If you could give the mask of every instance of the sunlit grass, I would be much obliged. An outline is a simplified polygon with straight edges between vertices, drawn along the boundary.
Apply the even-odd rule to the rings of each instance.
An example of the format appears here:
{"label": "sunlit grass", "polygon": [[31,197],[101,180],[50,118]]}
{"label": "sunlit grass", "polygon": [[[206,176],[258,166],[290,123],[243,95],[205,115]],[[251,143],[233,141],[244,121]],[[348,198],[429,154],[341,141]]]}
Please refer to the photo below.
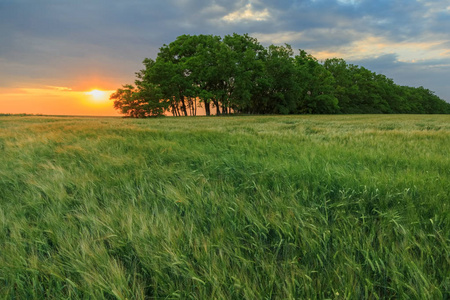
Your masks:
{"label": "sunlit grass", "polygon": [[12,299],[83,298],[141,299],[147,298],[256,299],[323,298],[340,299],[382,298],[443,299],[450,297],[450,188],[450,116],[365,115],[361,116],[285,116],[169,118],[136,120],[113,118],[0,117],[0,295]]}

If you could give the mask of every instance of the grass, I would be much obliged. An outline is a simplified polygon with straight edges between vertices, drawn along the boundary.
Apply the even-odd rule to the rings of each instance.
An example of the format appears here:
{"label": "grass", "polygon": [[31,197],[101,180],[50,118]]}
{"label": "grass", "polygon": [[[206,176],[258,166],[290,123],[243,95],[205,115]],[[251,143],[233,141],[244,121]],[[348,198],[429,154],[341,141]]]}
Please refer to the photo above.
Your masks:
{"label": "grass", "polygon": [[450,297],[450,155],[450,115],[356,115],[352,116],[286,116],[169,118],[140,120],[113,118],[67,118],[32,116],[0,116],[0,295],[5,299],[190,299],[445,299]]}

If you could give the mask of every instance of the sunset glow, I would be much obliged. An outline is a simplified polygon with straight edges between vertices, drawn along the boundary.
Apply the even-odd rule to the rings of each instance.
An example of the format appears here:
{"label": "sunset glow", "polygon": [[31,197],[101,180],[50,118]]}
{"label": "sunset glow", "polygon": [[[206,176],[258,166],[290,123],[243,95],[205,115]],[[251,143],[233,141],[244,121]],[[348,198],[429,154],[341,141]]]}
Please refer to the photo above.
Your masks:
{"label": "sunset glow", "polygon": [[99,89],[87,91],[75,91],[70,88],[62,87],[47,86],[40,88],[18,88],[4,89],[0,88],[1,95],[0,100],[1,113],[24,113],[33,114],[56,115],[111,116],[120,116],[113,107],[109,97],[113,90],[101,90]]}
{"label": "sunset glow", "polygon": [[96,102],[105,102],[109,100],[109,95],[110,93],[96,89],[93,90],[89,92],[86,92],[87,95],[90,95],[92,100]]}

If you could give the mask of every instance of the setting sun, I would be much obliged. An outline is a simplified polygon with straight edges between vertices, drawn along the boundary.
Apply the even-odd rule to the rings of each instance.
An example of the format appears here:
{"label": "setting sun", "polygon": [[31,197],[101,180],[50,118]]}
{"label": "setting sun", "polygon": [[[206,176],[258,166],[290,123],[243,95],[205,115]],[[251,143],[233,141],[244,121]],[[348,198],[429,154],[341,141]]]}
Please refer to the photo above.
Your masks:
{"label": "setting sun", "polygon": [[100,90],[95,89],[89,92],[87,92],[85,93],[91,96],[93,100],[98,101],[103,101],[108,100],[108,93]]}

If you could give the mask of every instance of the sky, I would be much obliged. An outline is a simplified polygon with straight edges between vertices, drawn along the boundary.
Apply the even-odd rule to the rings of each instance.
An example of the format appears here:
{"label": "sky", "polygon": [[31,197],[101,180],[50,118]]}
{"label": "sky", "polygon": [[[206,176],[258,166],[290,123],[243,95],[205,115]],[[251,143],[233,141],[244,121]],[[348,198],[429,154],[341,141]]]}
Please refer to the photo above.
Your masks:
{"label": "sky", "polygon": [[235,32],[241,34],[247,33],[258,40],[263,46],[289,44],[295,49],[303,49],[320,60],[336,57],[345,59],[349,63],[362,66],[393,79],[396,84],[428,88],[450,103],[450,0],[425,1],[419,0],[191,0],[0,0],[0,113],[24,113],[35,114],[113,116],[118,114],[113,108],[108,95],[125,84],[134,82],[136,72],[143,68],[142,61],[146,58],[155,58],[160,47],[173,41],[181,34],[210,34],[224,36]]}

